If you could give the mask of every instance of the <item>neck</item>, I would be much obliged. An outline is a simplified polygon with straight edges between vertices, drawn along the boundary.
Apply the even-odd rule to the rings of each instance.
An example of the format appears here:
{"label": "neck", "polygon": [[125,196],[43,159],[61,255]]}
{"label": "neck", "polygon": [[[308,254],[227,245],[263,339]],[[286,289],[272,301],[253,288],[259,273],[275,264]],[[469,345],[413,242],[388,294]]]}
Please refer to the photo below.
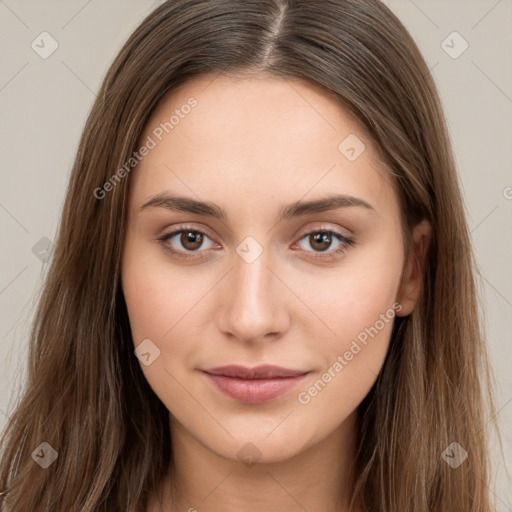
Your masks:
{"label": "neck", "polygon": [[321,510],[325,512],[348,512],[353,480],[352,472],[355,456],[357,416],[355,412],[324,440],[291,457],[275,462],[248,464],[221,456],[202,444],[171,416],[171,430],[173,461],[164,481],[161,508],[164,512],[206,510],[213,512],[222,512],[240,510],[247,512],[259,512],[263,510],[279,510],[283,512],[292,512],[308,510]]}

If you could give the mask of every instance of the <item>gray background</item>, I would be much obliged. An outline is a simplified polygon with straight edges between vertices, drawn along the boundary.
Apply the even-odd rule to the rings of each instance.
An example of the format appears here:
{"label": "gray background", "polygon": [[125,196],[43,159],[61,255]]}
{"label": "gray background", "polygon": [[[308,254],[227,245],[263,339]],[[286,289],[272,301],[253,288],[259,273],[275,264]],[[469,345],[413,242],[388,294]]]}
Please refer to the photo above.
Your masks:
{"label": "gray background", "polygon": [[[124,41],[146,15],[158,5],[158,1],[106,0],[0,0],[0,137],[2,150],[0,164],[0,229],[2,245],[0,256],[0,430],[4,426],[24,383],[27,339],[31,321],[49,259],[71,166],[85,120],[107,68]],[[505,458],[496,451],[493,455],[498,511],[512,511],[511,478],[507,466],[512,460],[512,346],[510,327],[512,315],[512,228],[512,0],[387,0],[386,4],[398,15],[416,40],[427,61],[439,88],[450,130],[463,189],[473,241],[481,271],[481,299],[486,319],[489,349],[498,387],[498,415],[502,427]],[[50,56],[43,55],[51,49],[52,37],[59,46]]]}

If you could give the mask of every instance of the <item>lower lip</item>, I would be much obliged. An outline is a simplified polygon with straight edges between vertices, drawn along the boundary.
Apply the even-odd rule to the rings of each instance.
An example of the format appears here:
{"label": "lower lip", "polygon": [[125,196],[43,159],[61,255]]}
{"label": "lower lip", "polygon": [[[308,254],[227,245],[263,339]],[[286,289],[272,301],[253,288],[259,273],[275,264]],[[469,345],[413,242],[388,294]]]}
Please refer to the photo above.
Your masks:
{"label": "lower lip", "polygon": [[209,379],[220,391],[229,396],[244,403],[255,404],[263,403],[277,398],[285,394],[299,384],[307,374],[291,377],[274,378],[264,379],[250,379],[252,380],[209,374],[204,372]]}

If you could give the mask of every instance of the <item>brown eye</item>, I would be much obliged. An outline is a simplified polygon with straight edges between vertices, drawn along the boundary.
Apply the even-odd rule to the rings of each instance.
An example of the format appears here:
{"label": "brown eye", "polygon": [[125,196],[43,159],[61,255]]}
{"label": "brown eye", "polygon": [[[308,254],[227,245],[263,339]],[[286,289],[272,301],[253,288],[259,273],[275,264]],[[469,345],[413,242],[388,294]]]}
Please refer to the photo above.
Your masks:
{"label": "brown eye", "polygon": [[[355,245],[355,239],[346,236],[336,231],[327,229],[308,232],[301,238],[301,242],[298,246],[306,252],[317,254],[314,257],[321,259],[332,259],[342,255],[351,246]],[[301,243],[310,247],[308,248],[300,247]]]}
{"label": "brown eye", "polygon": [[194,228],[185,227],[163,235],[157,239],[160,243],[165,251],[173,256],[183,258],[192,258],[199,259],[205,257],[207,253],[206,249],[214,249],[216,245],[206,233]]}
{"label": "brown eye", "polygon": [[185,249],[188,250],[193,251],[201,247],[203,240],[203,234],[199,232],[193,231],[185,231],[181,233],[180,242]]}
{"label": "brown eye", "polygon": [[311,247],[319,251],[324,251],[328,250],[332,242],[332,236],[328,233],[315,233],[310,235],[309,240]]}

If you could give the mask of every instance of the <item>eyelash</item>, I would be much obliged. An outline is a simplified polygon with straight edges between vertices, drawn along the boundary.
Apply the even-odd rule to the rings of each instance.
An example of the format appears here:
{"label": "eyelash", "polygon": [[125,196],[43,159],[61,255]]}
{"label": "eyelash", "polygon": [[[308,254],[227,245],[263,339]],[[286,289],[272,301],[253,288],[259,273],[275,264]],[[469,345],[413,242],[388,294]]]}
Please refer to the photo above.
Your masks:
{"label": "eyelash", "polygon": [[[344,235],[331,229],[317,229],[304,234],[300,239],[301,240],[313,234],[326,234],[334,237],[342,243],[338,249],[328,252],[327,256],[323,253],[318,253],[319,255],[313,257],[317,259],[331,260],[344,253],[347,248],[355,245],[355,239]],[[200,229],[185,226],[173,231],[165,234],[157,238],[164,250],[171,255],[184,259],[190,259],[192,258],[201,259],[205,257],[203,256],[196,257],[195,252],[206,252],[204,251],[193,251],[189,254],[185,254],[172,249],[166,242],[178,234],[181,234],[186,232],[199,233],[210,239],[207,233],[206,233]]]}

